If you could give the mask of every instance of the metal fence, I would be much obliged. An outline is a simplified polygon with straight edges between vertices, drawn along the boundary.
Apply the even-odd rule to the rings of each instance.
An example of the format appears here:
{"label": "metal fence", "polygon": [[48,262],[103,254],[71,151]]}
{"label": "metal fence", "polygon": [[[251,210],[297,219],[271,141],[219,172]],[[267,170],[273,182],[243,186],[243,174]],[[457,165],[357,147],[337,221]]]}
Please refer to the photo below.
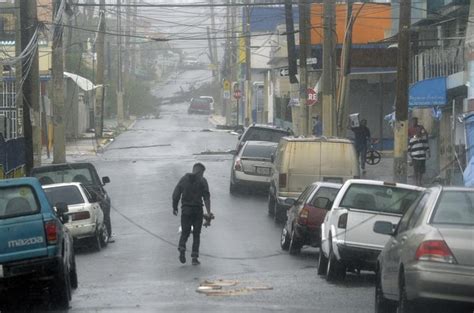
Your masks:
{"label": "metal fence", "polygon": [[439,77],[444,77],[459,72],[464,71],[464,47],[452,47],[448,48],[436,48],[425,51],[412,57],[411,78],[411,82],[413,83],[427,79]]}
{"label": "metal fence", "polygon": [[15,81],[5,80],[0,82],[0,130],[5,140],[14,139],[19,136],[18,131],[18,112],[16,104],[16,88]]}

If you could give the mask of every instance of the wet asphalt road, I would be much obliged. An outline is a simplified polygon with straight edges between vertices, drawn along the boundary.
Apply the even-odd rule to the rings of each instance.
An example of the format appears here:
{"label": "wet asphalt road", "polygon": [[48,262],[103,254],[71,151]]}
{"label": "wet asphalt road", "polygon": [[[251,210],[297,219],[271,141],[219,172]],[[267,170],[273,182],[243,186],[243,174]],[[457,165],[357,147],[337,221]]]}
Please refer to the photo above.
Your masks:
{"label": "wet asphalt road", "polygon": [[[304,248],[300,256],[292,256],[281,250],[279,244],[281,225],[277,225],[267,214],[267,198],[263,195],[249,195],[231,196],[228,191],[232,156],[227,154],[213,155],[199,155],[206,151],[225,151],[235,147],[236,137],[226,132],[205,130],[212,128],[207,116],[186,114],[187,105],[183,104],[162,106],[161,119],[137,121],[133,128],[119,136],[102,155],[90,160],[97,166],[100,176],[109,176],[112,182],[105,187],[112,199],[112,222],[117,241],[97,253],[82,249],[76,255],[80,287],[73,293],[70,312],[321,312],[348,313],[373,311],[373,274],[349,275],[344,283],[330,284],[316,274],[318,249]],[[204,163],[207,168],[205,175],[210,185],[212,209],[216,216],[211,227],[202,231],[200,266],[190,266],[190,255],[186,265],[179,264],[177,249],[179,218],[172,215],[171,194],[176,182],[198,161]],[[223,296],[208,296],[195,292],[201,282],[216,279],[235,280],[236,286],[227,288],[231,292]],[[249,290],[244,287],[262,287],[270,290]]]}

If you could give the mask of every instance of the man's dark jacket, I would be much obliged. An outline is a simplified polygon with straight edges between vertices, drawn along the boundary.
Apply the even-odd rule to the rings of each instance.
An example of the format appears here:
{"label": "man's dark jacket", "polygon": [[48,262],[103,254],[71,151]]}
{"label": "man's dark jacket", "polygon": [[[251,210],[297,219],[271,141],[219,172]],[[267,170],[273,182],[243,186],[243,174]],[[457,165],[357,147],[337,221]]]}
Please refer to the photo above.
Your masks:
{"label": "man's dark jacket", "polygon": [[192,208],[197,208],[202,209],[203,204],[203,200],[209,200],[210,196],[208,184],[206,179],[197,175],[189,173],[183,176],[175,188],[172,196],[173,202],[173,209],[177,211],[180,198],[181,200],[183,214],[190,213],[188,210],[192,210]]}

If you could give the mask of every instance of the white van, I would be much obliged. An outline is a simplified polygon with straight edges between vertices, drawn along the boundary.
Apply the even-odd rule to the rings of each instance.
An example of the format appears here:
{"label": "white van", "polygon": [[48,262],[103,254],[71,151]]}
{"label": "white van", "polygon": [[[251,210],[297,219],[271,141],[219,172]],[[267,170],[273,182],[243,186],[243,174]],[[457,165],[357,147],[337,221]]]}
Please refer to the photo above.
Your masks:
{"label": "white van", "polygon": [[328,138],[324,137],[283,137],[280,141],[274,158],[271,185],[270,183],[268,210],[270,215],[274,215],[276,221],[283,221],[286,216],[286,210],[289,206],[284,202],[288,198],[297,199],[307,186],[316,181],[322,181],[340,183],[344,183],[346,180],[360,177],[360,172],[356,153],[351,140],[332,137]]}

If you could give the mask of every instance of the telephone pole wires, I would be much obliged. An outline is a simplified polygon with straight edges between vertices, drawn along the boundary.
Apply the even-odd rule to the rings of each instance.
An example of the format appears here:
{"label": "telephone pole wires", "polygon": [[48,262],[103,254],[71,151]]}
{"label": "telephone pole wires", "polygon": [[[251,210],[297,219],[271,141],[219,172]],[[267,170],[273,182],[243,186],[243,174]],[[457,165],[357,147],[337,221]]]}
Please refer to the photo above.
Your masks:
{"label": "telephone pole wires", "polygon": [[97,58],[96,80],[95,84],[100,87],[96,88],[95,102],[94,117],[95,127],[94,125],[96,139],[102,138],[102,122],[101,124],[102,116],[102,106],[104,101],[105,91],[104,81],[105,61],[105,35],[106,27],[105,4],[105,0],[100,0],[99,21],[99,32],[98,32],[95,45]]}
{"label": "telephone pole wires", "polygon": [[310,134],[309,129],[309,124],[308,120],[310,115],[310,107],[306,104],[307,96],[307,91],[309,84],[307,66],[307,59],[311,52],[311,41],[309,24],[310,26],[310,6],[308,0],[299,0],[299,32],[300,50],[299,52],[300,68],[299,101],[300,105],[299,109],[300,117],[300,129],[298,129],[298,134],[305,136]]}
{"label": "telephone pole wires", "polygon": [[121,0],[117,0],[117,47],[118,51],[117,64],[117,100],[116,98],[117,104],[117,122],[120,127],[123,123],[124,119],[123,96],[123,92],[122,69],[122,40],[121,35],[122,31],[121,22]]}
{"label": "telephone pole wires", "polygon": [[[22,98],[23,112],[23,133],[25,140],[25,171],[28,176],[33,167],[41,164],[41,151],[42,147],[41,140],[40,115],[39,95],[40,95],[39,65],[38,54],[38,42],[34,42],[31,49],[34,49],[31,59],[27,57],[22,59],[20,79],[23,79],[22,91],[18,90],[18,96]],[[20,9],[20,26],[21,28],[20,51],[26,50],[29,44],[38,33],[37,6],[35,1],[16,1]]]}
{"label": "telephone pole wires", "polygon": [[66,145],[65,130],[65,103],[64,82],[63,37],[63,31],[62,18],[64,11],[64,7],[60,5],[65,3],[60,0],[55,0],[54,4],[53,15],[54,26],[52,48],[52,80],[53,86],[52,90],[53,116],[53,136],[54,140],[53,163],[66,163],[65,147]]}
{"label": "telephone pole wires", "polygon": [[336,122],[335,105],[336,73],[336,71],[335,38],[334,40],[335,28],[335,2],[332,0],[324,0],[324,20],[323,25],[324,31],[323,54],[322,90],[323,106],[322,111],[323,133],[326,136],[334,136],[336,132]]}
{"label": "telephone pole wires", "polygon": [[251,79],[252,81],[251,72],[251,37],[250,16],[251,12],[250,5],[250,0],[246,0],[245,15],[246,16],[245,23],[245,47],[246,51],[245,53],[246,73],[245,77],[246,83],[246,91],[245,95],[246,101],[245,100],[246,105],[245,114],[245,126],[249,126],[252,122],[252,84]]}
{"label": "telephone pole wires", "polygon": [[410,37],[411,11],[411,0],[400,0],[400,7],[399,29],[398,38],[398,48],[397,71],[396,101],[394,135],[394,166],[393,171],[395,181],[405,183],[407,180],[407,156],[408,134],[408,98],[409,76]]}

